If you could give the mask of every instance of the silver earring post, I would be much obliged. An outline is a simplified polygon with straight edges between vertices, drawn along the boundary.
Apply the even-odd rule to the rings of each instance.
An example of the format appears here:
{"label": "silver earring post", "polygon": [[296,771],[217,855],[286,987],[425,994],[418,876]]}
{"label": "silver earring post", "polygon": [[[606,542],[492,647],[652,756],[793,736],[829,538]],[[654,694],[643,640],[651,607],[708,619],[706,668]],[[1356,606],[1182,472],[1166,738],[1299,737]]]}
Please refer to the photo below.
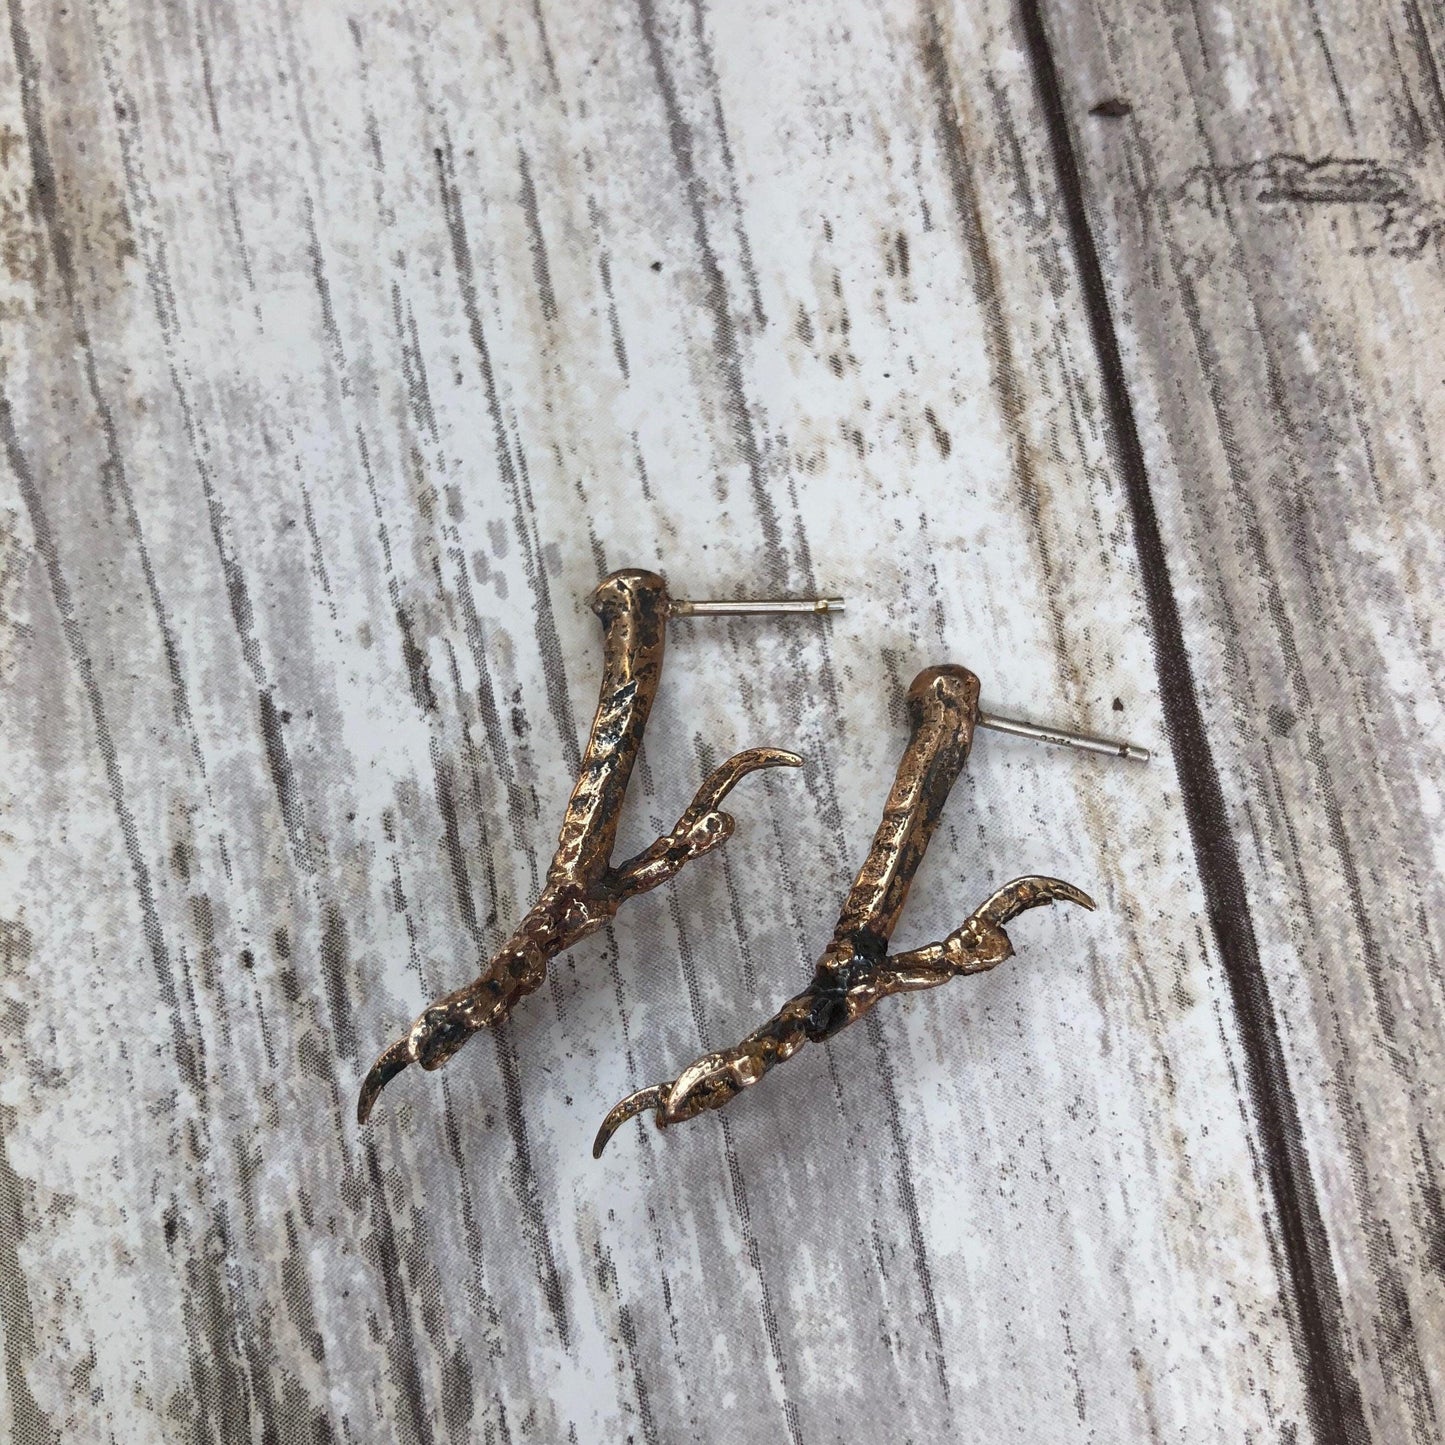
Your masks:
{"label": "silver earring post", "polygon": [[671,599],[669,613],[672,618],[723,616],[817,614],[843,612],[845,603],[843,597],[820,597],[803,599],[758,599],[740,600],[706,599],[693,600]]}
{"label": "silver earring post", "polygon": [[[673,618],[764,615],[832,614],[844,611],[845,599],[836,595],[813,598],[729,600],[725,599],[671,600],[668,614]],[[1040,726],[1022,720],[979,712],[978,727],[1076,750],[1117,757],[1146,764],[1152,756],[1149,750],[1136,744],[1084,734],[1061,728]]]}
{"label": "silver earring post", "polygon": [[1020,720],[980,712],[977,726],[998,732],[1077,750],[1118,757],[1131,761],[1148,763],[1152,755],[1148,749],[1128,742],[1083,734],[1062,728],[1042,726]]}

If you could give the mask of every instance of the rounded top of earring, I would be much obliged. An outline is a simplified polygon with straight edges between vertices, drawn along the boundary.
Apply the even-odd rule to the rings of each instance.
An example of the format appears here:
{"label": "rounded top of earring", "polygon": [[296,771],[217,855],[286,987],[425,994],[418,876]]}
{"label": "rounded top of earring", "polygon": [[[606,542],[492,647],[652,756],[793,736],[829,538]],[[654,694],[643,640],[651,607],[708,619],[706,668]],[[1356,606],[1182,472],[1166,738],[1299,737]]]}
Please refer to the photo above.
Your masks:
{"label": "rounded top of earring", "polygon": [[971,712],[976,710],[981,687],[979,678],[968,668],[955,664],[941,664],[924,669],[914,678],[907,695],[910,710],[931,702]]}
{"label": "rounded top of earring", "polygon": [[606,576],[596,587],[591,598],[591,609],[605,621],[623,611],[636,611],[650,603],[656,605],[667,597],[667,582],[659,574],[642,569],[622,569]]}

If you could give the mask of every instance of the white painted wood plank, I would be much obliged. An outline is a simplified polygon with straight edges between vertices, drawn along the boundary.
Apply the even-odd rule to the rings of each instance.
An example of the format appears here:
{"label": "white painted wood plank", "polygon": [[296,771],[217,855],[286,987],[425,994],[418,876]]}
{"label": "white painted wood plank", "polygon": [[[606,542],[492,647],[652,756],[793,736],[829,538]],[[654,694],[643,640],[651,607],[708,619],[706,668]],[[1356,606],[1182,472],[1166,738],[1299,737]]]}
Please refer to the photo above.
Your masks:
{"label": "white painted wood plank", "polygon": [[[1144,590],[1024,39],[1010,17],[853,6],[596,12],[263,5],[235,15],[97,4],[59,20],[18,3],[9,16],[5,181],[22,206],[0,337],[7,411],[5,664],[7,997],[0,1246],[8,1250],[6,1411],[22,1437],[444,1439],[1270,1438],[1304,1426],[1305,1395],[1272,1246],[1279,1227],[1240,1088],[1238,1024],[1215,950],[1173,767],[1130,773],[985,737],[920,876],[900,940],[937,936],[1013,872],[1060,872],[1101,897],[1099,915],[1030,917],[1009,969],[883,1013],[716,1118],[663,1138],[634,1131],[594,1165],[586,1145],[617,1095],[746,1028],[804,978],[869,837],[901,742],[900,693],[917,667],[949,658],[975,667],[997,705],[1164,742]],[[563,960],[508,1030],[390,1092],[369,1133],[350,1120],[361,1070],[425,999],[466,979],[530,900],[551,846],[598,678],[595,624],[581,602],[603,570],[656,563],[687,591],[839,589],[851,609],[833,624],[679,625],[625,833],[669,823],[709,760],[753,742],[800,747],[812,764],[800,778],[748,781],[729,847]]]}
{"label": "white painted wood plank", "polygon": [[[1068,118],[1077,143],[1172,578],[1184,606],[1185,653],[1197,687],[1257,954],[1251,963],[1268,995],[1258,1025],[1277,1032],[1295,1138],[1285,1141],[1301,1180],[1301,1322],[1315,1366],[1316,1428],[1328,1437],[1439,1441],[1445,1368],[1445,1283],[1437,1094],[1445,1081],[1440,866],[1445,844],[1435,784],[1443,765],[1438,587],[1445,523],[1431,438],[1445,421],[1439,384],[1441,129],[1439,20],[1408,0],[1400,5],[1183,14],[1172,6],[1048,8]],[[1133,102],[1127,117],[1087,117],[1087,108],[1112,95]]]}

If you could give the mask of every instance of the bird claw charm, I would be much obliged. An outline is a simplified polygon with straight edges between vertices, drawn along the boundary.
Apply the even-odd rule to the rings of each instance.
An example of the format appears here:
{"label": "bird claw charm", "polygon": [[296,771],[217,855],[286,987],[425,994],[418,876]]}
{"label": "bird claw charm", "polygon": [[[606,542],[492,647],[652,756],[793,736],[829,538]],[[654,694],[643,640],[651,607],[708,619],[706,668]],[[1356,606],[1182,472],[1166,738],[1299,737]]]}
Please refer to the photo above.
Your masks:
{"label": "bird claw charm", "polygon": [[[727,604],[676,603],[660,575],[626,570],[606,577],[593,594],[592,606],[604,625],[604,673],[598,707],[542,895],[477,980],[427,1007],[406,1033],[379,1056],[364,1080],[358,1100],[358,1120],[365,1124],[384,1086],[414,1062],[429,1070],[440,1067],[475,1033],[506,1018],[518,1001],[542,985],[550,959],[608,923],[625,900],[661,885],[691,861],[713,850],[731,835],[735,820],[718,805],[744,776],[763,767],[801,767],[802,758],[779,749],[759,748],[739,753],[710,773],[672,831],[615,869],[610,863],[624,798],[660,681],[667,623],[670,615],[702,615],[701,609]],[[820,599],[819,611],[836,610],[836,599]],[[771,610],[774,604],[759,604],[754,610]]]}
{"label": "bird claw charm", "polygon": [[978,678],[961,667],[939,667],[921,673],[908,692],[912,731],[871,848],[844,905],[833,936],[806,989],[783,1005],[776,1015],[732,1048],[701,1056],[671,1081],[638,1090],[620,1101],[606,1116],[594,1142],[593,1155],[598,1158],[621,1123],[651,1109],[660,1129],[721,1107],[810,1042],[822,1042],[893,994],[933,988],[953,978],[992,969],[1014,953],[1005,926],[1025,910],[1063,900],[1093,909],[1093,901],[1079,889],[1058,879],[1038,876],[1021,877],[999,888],[944,941],[904,953],[888,954],[888,942],[952,786],[966,762],[978,718]]}

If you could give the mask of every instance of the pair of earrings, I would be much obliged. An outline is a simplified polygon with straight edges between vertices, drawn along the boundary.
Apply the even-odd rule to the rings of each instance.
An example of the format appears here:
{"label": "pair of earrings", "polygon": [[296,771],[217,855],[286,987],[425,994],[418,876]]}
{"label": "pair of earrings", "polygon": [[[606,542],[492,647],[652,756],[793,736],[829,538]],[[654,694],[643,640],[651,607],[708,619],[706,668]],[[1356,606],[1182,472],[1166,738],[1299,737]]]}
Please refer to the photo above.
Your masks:
{"label": "pair of earrings", "polygon": [[[384,1085],[413,1062],[431,1071],[447,1061],[471,1035],[506,1018],[520,999],[541,986],[549,960],[609,922],[624,902],[663,883],[730,837],[735,821],[719,804],[745,775],[760,768],[802,765],[799,755],[774,748],[752,748],[730,758],[706,778],[672,830],[623,863],[610,863],[623,801],[661,676],[667,625],[673,617],[841,611],[841,599],[741,602],[690,602],[670,597],[663,577],[628,569],[605,578],[591,598],[604,630],[604,670],[599,703],[542,895],[477,979],[426,1008],[407,1033],[383,1052],[363,1081],[357,1119],[366,1122]],[[1094,907],[1082,890],[1054,878],[1024,877],[1002,886],[944,941],[890,955],[888,942],[952,787],[966,762],[979,726],[1143,761],[1149,754],[1138,747],[983,714],[979,706],[980,680],[964,667],[946,664],[921,671],[907,694],[911,731],[876,836],[808,986],[735,1047],[699,1057],[671,1081],[637,1090],[608,1112],[593,1147],[597,1158],[621,1123],[651,1108],[659,1129],[722,1106],[808,1042],[823,1042],[893,993],[923,990],[997,965],[1014,952],[1004,926],[1022,911],[1058,900]]]}

